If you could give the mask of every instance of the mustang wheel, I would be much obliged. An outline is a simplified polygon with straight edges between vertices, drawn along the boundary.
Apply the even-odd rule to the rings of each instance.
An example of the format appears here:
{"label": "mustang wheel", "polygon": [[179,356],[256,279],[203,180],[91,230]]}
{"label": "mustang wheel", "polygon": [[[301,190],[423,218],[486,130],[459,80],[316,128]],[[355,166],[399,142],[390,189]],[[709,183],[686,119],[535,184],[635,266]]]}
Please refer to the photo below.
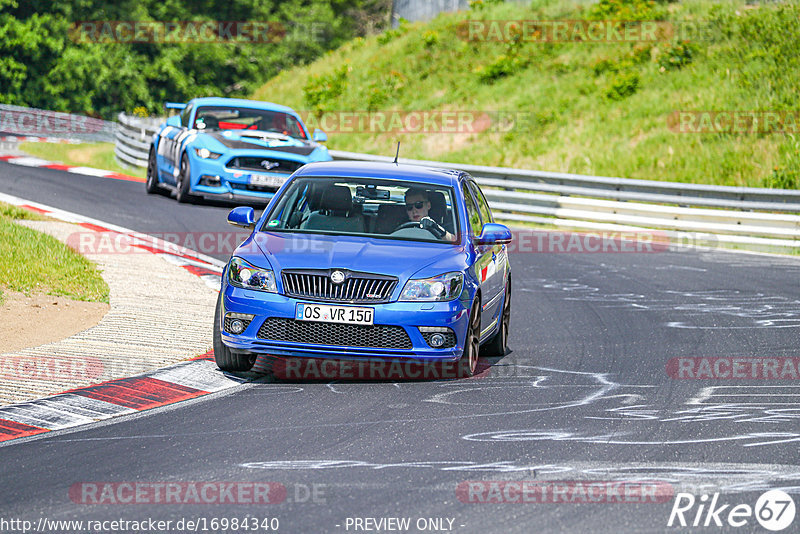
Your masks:
{"label": "mustang wheel", "polygon": [[187,203],[192,201],[194,197],[189,192],[191,179],[190,166],[188,155],[184,153],[181,159],[180,171],[177,178],[176,189],[176,198],[179,203]]}
{"label": "mustang wheel", "polygon": [[471,310],[469,320],[469,325],[465,341],[464,351],[459,362],[459,376],[467,378],[473,376],[476,371],[480,348],[480,336],[481,320],[480,316],[481,308],[480,303],[477,299]]}
{"label": "mustang wheel", "polygon": [[504,300],[504,304],[500,320],[500,326],[498,331],[495,335],[483,348],[484,355],[493,357],[504,356],[507,351],[507,343],[510,324],[511,308],[511,285],[509,280],[506,285],[506,290]]}
{"label": "mustang wheel", "polygon": [[151,147],[149,153],[145,187],[148,194],[155,194],[161,192],[162,190],[158,182],[158,173],[155,150]]}
{"label": "mustang wheel", "polygon": [[250,371],[254,365],[256,360],[256,355],[243,355],[234,353],[221,341],[220,324],[221,293],[216,306],[213,333],[213,344],[215,361],[219,368],[224,371]]}

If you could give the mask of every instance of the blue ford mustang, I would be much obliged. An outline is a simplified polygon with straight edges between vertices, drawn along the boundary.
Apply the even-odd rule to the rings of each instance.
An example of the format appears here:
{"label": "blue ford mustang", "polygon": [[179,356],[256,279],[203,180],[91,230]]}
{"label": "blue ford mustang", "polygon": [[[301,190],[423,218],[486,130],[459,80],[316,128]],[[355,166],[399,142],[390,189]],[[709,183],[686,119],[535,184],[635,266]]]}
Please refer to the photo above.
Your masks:
{"label": "blue ford mustang", "polygon": [[197,98],[186,104],[166,104],[171,108],[180,109],[182,113],[169,118],[153,137],[148,160],[146,190],[150,194],[166,190],[174,192],[178,202],[187,202],[198,196],[234,200],[267,202],[292,173],[306,163],[332,160],[326,148],[320,144],[328,139],[322,130],[315,130],[312,139],[300,117],[290,108],[266,102],[220,98]]}
{"label": "blue ford mustang", "polygon": [[340,161],[305,165],[280,189],[256,222],[253,208],[237,207],[228,216],[229,223],[254,230],[234,252],[224,271],[214,326],[215,361],[222,370],[249,371],[261,354],[281,358],[398,359],[402,361],[457,362],[466,375],[474,374],[480,349],[492,356],[505,354],[511,310],[511,274],[505,246],[512,238],[509,228],[495,223],[485,198],[475,181],[464,172],[405,165]]}

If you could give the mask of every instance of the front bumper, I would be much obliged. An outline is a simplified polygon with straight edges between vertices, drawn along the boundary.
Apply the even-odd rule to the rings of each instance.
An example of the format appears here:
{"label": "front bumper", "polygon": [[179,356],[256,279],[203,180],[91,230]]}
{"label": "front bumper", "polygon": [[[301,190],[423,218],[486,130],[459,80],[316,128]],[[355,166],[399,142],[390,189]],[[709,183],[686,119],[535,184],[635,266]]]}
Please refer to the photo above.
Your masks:
{"label": "front bumper", "polygon": [[[411,342],[411,347],[407,349],[314,344],[288,341],[280,341],[258,338],[259,330],[267,319],[274,317],[294,321],[296,304],[302,302],[314,303],[277,294],[242,289],[226,284],[222,300],[221,319],[229,312],[256,316],[240,335],[233,335],[220,328],[222,342],[234,351],[291,358],[376,359],[384,358],[447,362],[459,360],[463,352],[468,324],[468,310],[460,300],[434,303],[400,302],[372,305],[354,305],[374,308],[374,325],[398,326],[403,328]],[[418,327],[448,327],[456,334],[456,345],[449,348],[432,348],[425,340]]]}

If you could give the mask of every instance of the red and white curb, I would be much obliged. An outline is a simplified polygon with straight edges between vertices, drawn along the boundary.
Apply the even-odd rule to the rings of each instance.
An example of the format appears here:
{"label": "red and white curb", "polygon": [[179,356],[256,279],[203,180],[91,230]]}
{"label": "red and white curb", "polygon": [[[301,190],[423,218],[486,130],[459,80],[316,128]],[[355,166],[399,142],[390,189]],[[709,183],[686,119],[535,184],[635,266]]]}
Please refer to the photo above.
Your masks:
{"label": "red and white curb", "polygon": [[67,391],[57,395],[28,402],[15,404],[0,408],[0,442],[76,427],[116,417],[188,400],[235,387],[249,380],[222,373],[213,361],[213,351],[190,361],[183,362],[138,376],[113,380],[94,385]]}
{"label": "red and white curb", "polygon": [[[95,385],[67,391],[51,397],[0,407],[0,442],[78,426],[198,397],[234,387],[247,380],[220,372],[213,360],[213,350],[199,357],[138,376],[113,380]],[[0,193],[0,201],[62,221],[74,223],[93,231],[120,234],[135,242],[135,246],[151,252],[199,277],[212,288],[219,289],[221,274],[225,263],[205,255],[144,234],[77,214]]]}
{"label": "red and white curb", "polygon": [[145,179],[116,172],[88,167],[67,165],[53,162],[46,160],[29,156],[5,155],[0,157],[0,161],[22,166],[44,168],[69,172],[75,174],[129,181],[144,183]]}

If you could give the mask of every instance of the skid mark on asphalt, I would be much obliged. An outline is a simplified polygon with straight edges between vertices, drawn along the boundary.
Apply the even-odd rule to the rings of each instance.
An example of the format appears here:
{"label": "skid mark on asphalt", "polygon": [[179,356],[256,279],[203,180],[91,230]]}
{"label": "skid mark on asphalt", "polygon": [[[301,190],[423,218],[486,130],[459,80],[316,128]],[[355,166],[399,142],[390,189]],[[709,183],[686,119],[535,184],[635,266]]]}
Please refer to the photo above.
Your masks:
{"label": "skid mark on asphalt", "polygon": [[[599,288],[581,282],[577,279],[572,278],[563,280],[529,279],[523,282],[530,287],[518,287],[517,291],[538,293],[549,291],[564,294],[563,300],[595,303],[605,308],[657,312],[676,315],[678,320],[668,321],[665,326],[672,328],[725,330],[779,328],[800,328],[800,300],[777,295],[733,289],[694,291],[656,290],[650,295],[635,293],[606,293]],[[721,316],[731,319],[732,323],[727,325],[717,325]]]}
{"label": "skid mark on asphalt", "polygon": [[[568,479],[572,481],[591,480],[626,481],[636,480],[659,481],[671,484],[676,491],[685,491],[693,493],[764,491],[771,489],[781,489],[790,493],[800,493],[800,467],[791,465],[726,463],[631,462],[622,467],[617,462],[523,463],[516,461],[500,461],[484,463],[465,461],[410,461],[386,463],[357,460],[319,460],[276,460],[241,463],[241,468],[271,471],[330,471],[343,470],[379,471],[400,469],[466,473],[473,479],[479,480],[483,477],[496,477],[499,472],[504,480],[532,480],[540,483]],[[455,491],[456,483],[441,483],[432,488]],[[397,480],[384,484],[397,490]],[[359,481],[356,486],[366,484]],[[375,488],[374,483],[367,486]]]}

